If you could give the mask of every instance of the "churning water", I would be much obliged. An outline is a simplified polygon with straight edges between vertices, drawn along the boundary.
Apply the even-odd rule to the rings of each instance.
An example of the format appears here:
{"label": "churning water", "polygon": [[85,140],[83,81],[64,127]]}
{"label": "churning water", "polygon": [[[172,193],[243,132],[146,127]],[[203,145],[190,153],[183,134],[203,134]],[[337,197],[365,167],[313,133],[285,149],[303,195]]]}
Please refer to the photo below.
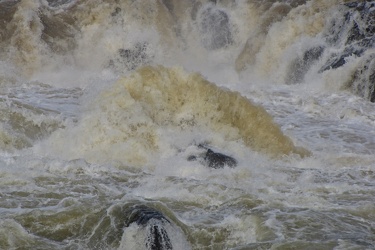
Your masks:
{"label": "churning water", "polygon": [[[0,0],[0,249],[287,249],[375,249],[375,67],[375,1],[313,0],[185,0]],[[206,163],[208,150],[230,158],[233,164],[212,168]]]}

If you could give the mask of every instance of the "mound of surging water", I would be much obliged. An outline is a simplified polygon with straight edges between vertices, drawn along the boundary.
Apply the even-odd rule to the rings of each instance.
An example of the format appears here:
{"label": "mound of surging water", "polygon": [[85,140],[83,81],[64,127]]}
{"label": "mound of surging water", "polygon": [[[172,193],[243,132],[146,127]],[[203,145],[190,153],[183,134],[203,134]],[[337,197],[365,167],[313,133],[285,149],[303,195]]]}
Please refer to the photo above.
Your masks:
{"label": "mound of surging water", "polygon": [[[284,135],[278,125],[274,123],[271,116],[261,107],[255,105],[249,100],[238,93],[223,89],[207,81],[200,74],[189,74],[178,68],[167,68],[159,66],[141,68],[129,76],[121,78],[110,88],[101,94],[90,107],[90,111],[73,127],[57,131],[52,136],[47,143],[49,151],[51,145],[58,152],[68,152],[69,158],[78,158],[83,157],[92,161],[101,162],[116,160],[125,164],[140,166],[151,162],[152,156],[163,148],[169,137],[188,131],[199,131],[206,136],[202,141],[209,141],[218,136],[227,141],[240,141],[253,150],[265,153],[271,156],[279,156],[296,153],[303,156],[307,154],[306,150],[295,147],[291,139]],[[61,146],[65,150],[58,150]]]}

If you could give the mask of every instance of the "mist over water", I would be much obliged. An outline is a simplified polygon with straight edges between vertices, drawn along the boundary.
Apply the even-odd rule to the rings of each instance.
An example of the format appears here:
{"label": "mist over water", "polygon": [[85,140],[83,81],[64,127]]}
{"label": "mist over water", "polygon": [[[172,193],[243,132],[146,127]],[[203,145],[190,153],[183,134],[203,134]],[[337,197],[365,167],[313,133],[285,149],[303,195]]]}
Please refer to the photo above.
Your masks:
{"label": "mist over water", "polygon": [[[0,0],[0,249],[154,249],[227,249],[375,249],[375,182],[374,29],[375,1],[309,0],[218,1],[192,0],[125,1],[109,0]],[[209,168],[206,152],[208,148],[220,156],[231,157],[236,164],[219,168]]]}

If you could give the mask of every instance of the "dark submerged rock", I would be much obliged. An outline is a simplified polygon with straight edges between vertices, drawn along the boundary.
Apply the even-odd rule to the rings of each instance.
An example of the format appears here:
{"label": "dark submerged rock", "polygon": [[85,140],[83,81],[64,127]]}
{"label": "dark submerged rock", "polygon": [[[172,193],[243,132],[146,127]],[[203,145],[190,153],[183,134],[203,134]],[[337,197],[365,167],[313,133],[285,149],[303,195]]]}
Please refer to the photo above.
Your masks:
{"label": "dark submerged rock", "polygon": [[[94,216],[97,222],[91,223],[94,229],[87,243],[88,249],[118,249],[120,244],[125,246],[142,242],[143,244],[142,249],[155,250],[170,250],[175,249],[183,242],[189,245],[184,232],[181,227],[182,223],[177,220],[172,213],[165,208],[165,212],[170,216],[165,215],[163,208],[155,207],[150,203],[145,203],[137,201],[130,201],[128,204],[120,203],[112,205],[110,208],[101,210],[97,213],[98,217]],[[135,241],[127,243],[126,239],[134,239]]]}
{"label": "dark submerged rock", "polygon": [[120,7],[116,7],[115,9],[111,14],[112,17],[114,17],[120,14],[122,10],[121,9]]}
{"label": "dark submerged rock", "polygon": [[345,48],[343,52],[339,54],[332,54],[330,58],[325,65],[325,66],[322,67],[320,71],[321,72],[332,69],[336,69],[342,66],[346,63],[346,59],[351,56],[360,56],[364,54],[365,49],[357,46],[351,46],[346,48]]}
{"label": "dark submerged rock", "polygon": [[145,226],[151,219],[155,219],[164,222],[168,222],[169,224],[169,220],[160,212],[153,208],[149,207],[145,205],[137,205],[130,207],[125,213],[129,214],[129,215],[125,226],[129,226],[130,224],[135,222],[139,225]]}
{"label": "dark submerged rock", "polygon": [[[153,56],[149,55],[149,44],[146,42],[137,42],[133,47],[125,48],[118,49],[117,53],[114,58],[109,61],[109,66],[115,69],[120,69],[121,71],[124,67],[128,70],[134,70],[139,67],[145,65],[149,64],[152,60]],[[114,11],[115,15],[118,15],[115,13]]]}
{"label": "dark submerged rock", "polygon": [[[372,0],[371,2],[355,2],[344,4],[342,10],[342,16],[333,18],[330,23],[327,31],[325,35],[328,43],[333,46],[342,46],[342,53],[337,53],[333,56],[338,59],[331,62],[343,61],[341,59],[353,55],[360,56],[365,49],[374,47],[375,42],[374,38],[375,30],[375,24],[373,20],[375,20],[375,4]],[[341,66],[345,63],[336,64],[336,68]]]}
{"label": "dark submerged rock", "polygon": [[129,214],[125,224],[126,227],[130,226],[130,224],[135,223],[140,226],[147,228],[146,248],[152,250],[169,250],[173,249],[172,244],[167,232],[164,227],[164,225],[170,222],[162,213],[153,208],[143,205],[137,205],[129,208],[124,212]]}
{"label": "dark submerged rock", "polygon": [[149,46],[145,43],[137,43],[133,48],[129,49],[119,49],[118,53],[122,61],[128,68],[128,69],[133,70],[137,68],[139,66],[143,64],[148,62],[149,60],[147,53],[147,46]]}
{"label": "dark submerged rock", "polygon": [[320,74],[325,71],[337,69],[344,66],[347,62],[353,58],[357,58],[359,63],[352,76],[346,84],[346,87],[356,94],[368,99],[373,103],[375,100],[375,82],[374,56],[371,50],[375,48],[375,1],[369,1],[353,2],[342,4],[340,8],[341,15],[334,16],[328,25],[325,33],[323,34],[327,43],[327,48],[325,52],[326,61],[319,71]]}
{"label": "dark submerged rock", "polygon": [[189,155],[191,156],[188,156],[187,160],[190,161],[194,161],[198,160],[197,156],[193,155]]}
{"label": "dark submerged rock", "polygon": [[219,49],[225,47],[229,45],[233,42],[230,24],[229,17],[224,11],[217,8],[213,6],[211,6],[201,12],[201,19],[200,26],[203,46],[207,49],[214,50]]}
{"label": "dark submerged rock", "polygon": [[375,30],[375,25],[374,21],[375,15],[375,1],[369,1],[367,2],[355,2],[344,4],[342,10],[341,9],[342,16],[336,17],[332,19],[326,36],[327,41],[331,44],[335,45],[342,44],[347,45],[351,45],[356,43],[360,43],[364,47],[368,48],[374,45],[373,37]]}
{"label": "dark submerged rock", "polygon": [[204,145],[200,144],[198,147],[204,149],[204,153],[197,155],[192,155],[188,156],[187,160],[190,161],[199,161],[204,165],[208,166],[208,167],[217,169],[222,168],[226,166],[233,168],[237,166],[237,162],[234,158],[221,153],[214,152],[212,149],[208,148]]}
{"label": "dark submerged rock", "polygon": [[208,149],[206,154],[204,158],[205,161],[208,166],[208,167],[217,169],[218,168],[224,168],[225,166],[232,167],[230,168],[236,167],[237,163],[237,161],[233,158],[229,156],[220,153],[216,153],[210,149]]}
{"label": "dark submerged rock", "polygon": [[302,81],[305,75],[310,68],[314,63],[320,59],[325,49],[325,47],[321,46],[316,46],[318,47],[313,47],[304,52],[302,57],[298,57],[291,65],[289,69],[288,78],[288,82],[291,83],[298,83]]}
{"label": "dark submerged rock", "polygon": [[57,7],[61,5],[67,4],[71,2],[71,0],[47,0],[49,6],[53,7]]}
{"label": "dark submerged rock", "polygon": [[174,9],[174,5],[172,0],[162,0],[162,2],[166,8],[171,12],[169,13],[173,13]]}
{"label": "dark submerged rock", "polygon": [[375,53],[373,53],[366,57],[359,66],[356,70],[353,76],[353,78],[350,83],[349,81],[348,87],[352,89],[355,93],[366,98],[372,102],[375,102]]}

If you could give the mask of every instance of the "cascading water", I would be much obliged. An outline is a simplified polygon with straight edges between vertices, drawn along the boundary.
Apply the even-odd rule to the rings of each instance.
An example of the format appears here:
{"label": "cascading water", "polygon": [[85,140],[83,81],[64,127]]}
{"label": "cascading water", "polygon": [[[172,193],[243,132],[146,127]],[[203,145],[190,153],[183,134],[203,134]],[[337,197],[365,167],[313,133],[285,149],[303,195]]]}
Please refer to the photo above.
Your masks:
{"label": "cascading water", "polygon": [[0,249],[337,249],[375,249],[375,109],[374,23],[375,1],[305,0],[210,0],[158,0],[154,1],[128,0],[0,0]]}

